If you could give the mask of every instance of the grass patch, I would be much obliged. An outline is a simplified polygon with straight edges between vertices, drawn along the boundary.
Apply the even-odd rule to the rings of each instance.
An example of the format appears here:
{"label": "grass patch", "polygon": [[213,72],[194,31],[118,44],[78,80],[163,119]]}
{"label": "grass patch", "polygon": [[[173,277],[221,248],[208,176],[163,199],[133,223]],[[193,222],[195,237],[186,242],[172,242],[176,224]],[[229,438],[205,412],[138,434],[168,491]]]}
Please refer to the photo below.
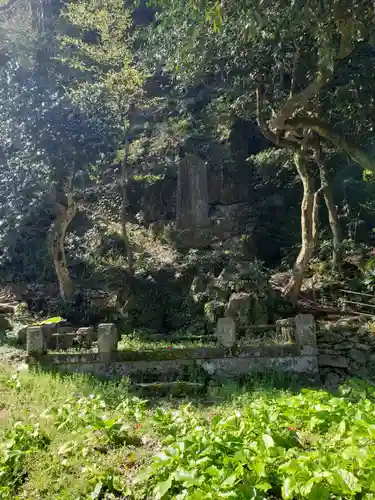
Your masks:
{"label": "grass patch", "polygon": [[103,383],[84,376],[60,376],[44,373],[15,373],[5,367],[0,369],[0,499],[38,499],[70,500],[123,498],[131,500],[164,499],[190,500],[231,498],[240,499],[375,499],[375,387],[353,379],[336,396],[318,389],[276,388],[274,379],[252,380],[250,384],[241,387],[235,383],[209,387],[204,399],[178,402],[172,399],[157,399],[150,403],[131,395],[127,383]]}

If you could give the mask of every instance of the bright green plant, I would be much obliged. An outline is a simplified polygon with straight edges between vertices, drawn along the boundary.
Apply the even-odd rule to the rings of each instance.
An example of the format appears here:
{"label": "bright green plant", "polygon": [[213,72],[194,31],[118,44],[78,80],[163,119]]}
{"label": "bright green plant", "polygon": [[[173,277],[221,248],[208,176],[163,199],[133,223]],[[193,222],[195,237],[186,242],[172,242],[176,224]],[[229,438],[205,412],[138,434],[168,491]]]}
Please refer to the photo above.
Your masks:
{"label": "bright green plant", "polygon": [[46,448],[50,442],[48,437],[41,431],[37,425],[25,425],[18,422],[11,428],[6,430],[1,437],[0,450],[0,498],[3,500],[14,498],[17,488],[24,482],[26,472],[25,465],[28,456],[41,450]]}
{"label": "bright green plant", "polygon": [[197,415],[189,405],[177,411],[157,411],[154,418],[156,427],[165,435],[166,448],[155,457],[151,466],[138,476],[139,485],[145,489],[139,498],[145,498],[145,490],[153,487],[153,498],[200,499],[217,499],[221,498],[256,499],[281,498],[285,500],[300,499],[327,499],[372,498],[375,485],[374,458],[375,433],[371,415],[374,410],[373,389],[368,390],[368,386],[358,383],[346,388],[345,398],[333,396],[323,391],[304,390],[298,395],[282,394],[272,398],[261,394],[244,394],[233,401],[229,408],[206,415]]}

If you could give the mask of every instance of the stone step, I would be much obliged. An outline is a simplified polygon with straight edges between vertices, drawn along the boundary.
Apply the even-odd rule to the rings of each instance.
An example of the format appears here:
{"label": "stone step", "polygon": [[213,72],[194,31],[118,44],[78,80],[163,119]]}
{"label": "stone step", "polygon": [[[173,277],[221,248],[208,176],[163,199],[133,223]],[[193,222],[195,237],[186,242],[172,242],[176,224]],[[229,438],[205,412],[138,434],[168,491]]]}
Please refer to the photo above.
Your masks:
{"label": "stone step", "polygon": [[201,394],[204,390],[205,387],[203,383],[192,382],[177,380],[178,381],[162,382],[144,383],[140,383],[132,384],[132,388],[138,393],[143,396],[151,397],[160,396],[164,396],[183,397],[187,395]]}
{"label": "stone step", "polygon": [[141,340],[149,341],[150,342],[154,342],[163,341],[171,343],[188,342],[203,342],[216,343],[217,340],[216,335],[210,334],[212,335],[175,335],[157,334],[149,335],[145,334],[140,336]]}
{"label": "stone step", "polygon": [[176,381],[187,381],[194,380],[194,375],[187,370],[182,368],[180,369],[176,369],[165,371],[148,371],[144,370],[134,371],[129,377],[133,384],[142,383],[152,384],[155,383],[170,383]]}

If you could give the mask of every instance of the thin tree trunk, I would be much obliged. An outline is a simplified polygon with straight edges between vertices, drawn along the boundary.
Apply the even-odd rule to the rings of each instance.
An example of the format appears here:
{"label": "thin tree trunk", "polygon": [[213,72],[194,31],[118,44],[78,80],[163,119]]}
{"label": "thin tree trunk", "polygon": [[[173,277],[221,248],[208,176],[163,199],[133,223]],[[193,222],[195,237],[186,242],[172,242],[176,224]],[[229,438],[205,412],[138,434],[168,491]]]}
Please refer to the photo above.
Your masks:
{"label": "thin tree trunk", "polygon": [[57,203],[59,211],[52,228],[52,252],[55,269],[57,276],[59,285],[60,295],[63,299],[69,298],[73,293],[74,290],[67,263],[64,245],[67,230],[76,213],[77,207],[72,195],[70,193],[67,197],[67,204],[65,205]]}
{"label": "thin tree trunk", "polygon": [[296,152],[294,156],[295,164],[303,185],[303,197],[301,205],[301,249],[294,265],[291,280],[283,292],[288,295],[293,305],[297,304],[298,299],[302,285],[305,272],[313,254],[314,246],[313,230],[314,192],[314,183],[307,167],[305,158],[300,152]]}
{"label": "thin tree trunk", "polygon": [[336,270],[340,263],[341,257],[341,245],[342,241],[340,225],[331,185],[327,167],[324,161],[319,161],[319,165],[321,185],[326,206],[328,211],[329,223],[332,234],[332,244],[333,248],[332,263],[332,269]]}
{"label": "thin tree trunk", "polygon": [[129,176],[128,161],[128,157],[129,145],[128,138],[126,135],[126,139],[124,150],[124,156],[121,165],[120,187],[121,189],[121,218],[120,222],[121,228],[121,236],[125,246],[127,257],[128,265],[131,272],[134,268],[134,258],[133,253],[128,234],[127,226],[128,208],[129,203],[128,196],[128,186]]}
{"label": "thin tree trunk", "polygon": [[314,194],[313,202],[312,223],[312,236],[314,244],[314,248],[315,246],[318,229],[319,216],[320,200],[320,196],[323,188],[319,188]]}

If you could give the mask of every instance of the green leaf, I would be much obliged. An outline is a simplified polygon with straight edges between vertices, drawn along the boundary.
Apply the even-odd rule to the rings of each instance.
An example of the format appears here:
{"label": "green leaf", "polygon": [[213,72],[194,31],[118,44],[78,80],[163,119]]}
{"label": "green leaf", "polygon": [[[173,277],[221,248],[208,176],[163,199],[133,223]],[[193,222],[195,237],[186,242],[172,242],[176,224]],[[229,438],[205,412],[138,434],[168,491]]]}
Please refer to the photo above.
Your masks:
{"label": "green leaf", "polygon": [[264,443],[267,449],[268,448],[274,447],[275,444],[273,439],[270,435],[266,434],[263,434],[262,438]]}
{"label": "green leaf", "polygon": [[167,480],[158,483],[155,487],[153,491],[153,498],[157,499],[158,500],[162,499],[167,492],[168,492],[172,485],[172,476],[169,476]]}
{"label": "green leaf", "polygon": [[229,487],[233,487],[237,480],[238,479],[236,474],[232,474],[223,481],[222,486],[223,487],[227,488]]}
{"label": "green leaf", "polygon": [[103,486],[102,482],[98,482],[95,487],[93,492],[91,493],[90,498],[93,500],[95,500],[99,498],[101,494]]}
{"label": "green leaf", "polygon": [[266,482],[260,482],[255,485],[255,488],[258,490],[266,492],[271,489],[272,489],[272,485],[270,483]]}
{"label": "green leaf", "polygon": [[294,480],[295,479],[291,477],[287,477],[284,481],[283,483],[282,490],[282,498],[285,500],[289,500],[293,498],[293,493],[295,484]]}
{"label": "green leaf", "polygon": [[191,485],[196,484],[196,472],[194,471],[187,471],[182,469],[178,469],[174,474],[174,479],[177,481],[186,483],[186,485]]}
{"label": "green leaf", "polygon": [[344,469],[339,469],[334,471],[333,472],[336,479],[337,479],[337,483],[340,484],[344,491],[344,493],[352,493],[361,492],[362,490],[360,483],[356,476],[352,473]]}
{"label": "green leaf", "polygon": [[207,474],[211,476],[219,476],[221,472],[216,466],[212,465],[206,469],[205,472]]}

